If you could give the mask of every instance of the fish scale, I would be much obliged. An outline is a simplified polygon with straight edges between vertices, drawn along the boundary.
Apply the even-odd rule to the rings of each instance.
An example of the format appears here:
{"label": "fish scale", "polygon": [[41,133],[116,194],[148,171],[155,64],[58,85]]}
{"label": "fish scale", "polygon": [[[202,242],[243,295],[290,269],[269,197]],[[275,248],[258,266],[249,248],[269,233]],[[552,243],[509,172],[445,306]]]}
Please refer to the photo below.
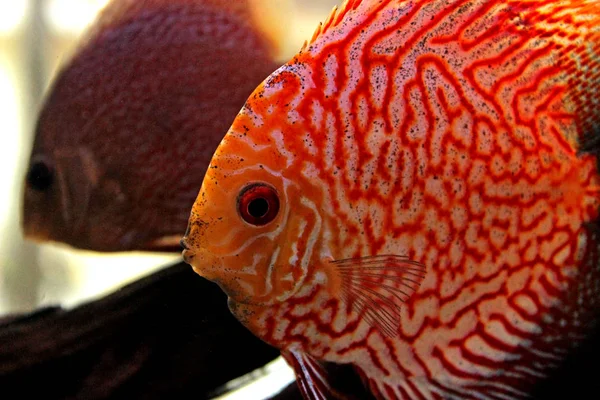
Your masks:
{"label": "fish scale", "polygon": [[[219,283],[228,294],[231,311],[256,335],[279,349],[294,368],[306,398],[326,398],[327,388],[311,360],[353,364],[377,399],[514,399],[527,397],[532,384],[547,375],[585,335],[598,305],[600,278],[596,224],[600,199],[595,144],[598,122],[593,98],[599,86],[600,9],[595,1],[362,1],[346,1],[318,30],[296,57],[267,78],[247,101],[214,156],[191,214],[184,255],[198,273]],[[271,186],[283,207],[271,224],[257,228],[244,223],[236,207],[239,190],[251,181]],[[251,255],[264,254],[266,262],[253,264],[253,273],[239,272]],[[212,239],[229,231],[226,241]]]}

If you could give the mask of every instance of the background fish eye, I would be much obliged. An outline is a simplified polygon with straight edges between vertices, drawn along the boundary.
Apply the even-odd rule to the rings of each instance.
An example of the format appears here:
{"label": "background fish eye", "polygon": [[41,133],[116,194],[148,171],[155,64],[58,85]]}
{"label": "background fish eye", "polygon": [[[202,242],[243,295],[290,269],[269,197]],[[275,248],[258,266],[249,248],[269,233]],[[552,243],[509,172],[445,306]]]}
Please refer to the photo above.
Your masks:
{"label": "background fish eye", "polygon": [[27,174],[27,180],[28,186],[38,191],[45,191],[52,186],[54,179],[54,174],[52,168],[48,164],[43,161],[36,161],[31,165]]}
{"label": "background fish eye", "polygon": [[245,187],[240,193],[238,197],[238,212],[243,220],[249,224],[256,226],[263,226],[274,220],[278,213],[280,207],[278,194],[275,188],[265,183],[254,183]]}

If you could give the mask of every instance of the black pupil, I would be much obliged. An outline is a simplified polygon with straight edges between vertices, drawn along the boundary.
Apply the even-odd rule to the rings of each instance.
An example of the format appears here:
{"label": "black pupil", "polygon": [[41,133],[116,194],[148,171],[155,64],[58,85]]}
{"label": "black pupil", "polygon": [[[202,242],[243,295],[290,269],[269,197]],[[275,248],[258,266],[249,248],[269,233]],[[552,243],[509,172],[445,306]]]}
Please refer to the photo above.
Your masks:
{"label": "black pupil", "polygon": [[251,201],[248,205],[248,212],[252,217],[256,218],[260,218],[264,217],[267,213],[269,209],[269,205],[266,199],[262,198],[258,198]]}
{"label": "black pupil", "polygon": [[31,166],[27,175],[27,181],[29,185],[34,189],[41,191],[48,189],[52,185],[53,177],[52,172],[47,165],[42,162],[37,162]]}

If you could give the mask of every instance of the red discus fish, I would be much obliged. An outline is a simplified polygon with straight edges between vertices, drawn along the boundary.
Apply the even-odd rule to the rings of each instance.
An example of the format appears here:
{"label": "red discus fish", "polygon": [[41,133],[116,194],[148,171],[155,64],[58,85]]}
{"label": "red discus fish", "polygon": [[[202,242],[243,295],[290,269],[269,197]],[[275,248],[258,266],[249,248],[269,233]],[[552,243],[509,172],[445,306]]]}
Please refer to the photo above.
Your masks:
{"label": "red discus fish", "polygon": [[280,349],[294,369],[306,399],[335,397],[318,361],[352,364],[378,399],[515,399],[527,397],[534,382],[545,376],[588,331],[600,299],[599,243],[596,229],[600,202],[598,164],[600,114],[595,100],[600,86],[600,6],[597,1],[350,0],[337,9],[296,57],[271,75],[252,94],[215,153],[192,211],[184,241],[184,256],[197,273],[218,283],[229,296],[230,309],[257,336]]}
{"label": "red discus fish", "polygon": [[42,241],[51,240],[90,250],[109,251],[137,250],[180,251],[179,240],[187,224],[189,213],[211,156],[246,99],[257,85],[280,65],[275,60],[279,44],[257,15],[257,7],[266,7],[270,3],[263,0],[226,1],[221,0],[114,0],[108,5],[56,79],[41,112],[25,185],[23,227],[26,237]]}

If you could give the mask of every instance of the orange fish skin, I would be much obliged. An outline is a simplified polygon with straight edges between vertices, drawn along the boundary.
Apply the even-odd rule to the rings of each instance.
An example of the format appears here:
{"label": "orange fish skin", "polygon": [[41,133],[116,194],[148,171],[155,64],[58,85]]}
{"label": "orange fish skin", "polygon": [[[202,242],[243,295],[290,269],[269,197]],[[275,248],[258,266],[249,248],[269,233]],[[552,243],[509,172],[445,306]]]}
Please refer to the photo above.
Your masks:
{"label": "orange fish skin", "polygon": [[[313,39],[297,56],[266,79],[249,98],[214,155],[193,208],[184,241],[184,258],[199,274],[218,283],[228,295],[231,312],[256,335],[279,349],[293,363],[302,388],[316,376],[300,368],[311,359],[352,364],[364,377],[372,393],[379,399],[526,399],[533,384],[544,377],[582,339],[596,320],[600,296],[599,244],[596,232],[600,202],[598,163],[598,112],[593,99],[600,85],[600,7],[596,1],[444,1],[356,0],[345,2],[316,33]],[[425,274],[396,301],[390,294],[399,293],[411,268],[406,260],[422,266]],[[247,201],[256,186],[264,193]],[[307,399],[324,397],[305,389]]]}
{"label": "orange fish skin", "polygon": [[248,96],[260,81],[277,68],[274,43],[251,19],[250,1],[186,0],[115,0],[109,4],[82,40],[73,56],[58,74],[47,96],[39,117],[28,176],[25,181],[22,224],[25,237],[35,240],[61,242],[82,249],[101,251],[149,250],[154,251],[180,251],[179,240],[186,226],[190,210],[213,152]]}

